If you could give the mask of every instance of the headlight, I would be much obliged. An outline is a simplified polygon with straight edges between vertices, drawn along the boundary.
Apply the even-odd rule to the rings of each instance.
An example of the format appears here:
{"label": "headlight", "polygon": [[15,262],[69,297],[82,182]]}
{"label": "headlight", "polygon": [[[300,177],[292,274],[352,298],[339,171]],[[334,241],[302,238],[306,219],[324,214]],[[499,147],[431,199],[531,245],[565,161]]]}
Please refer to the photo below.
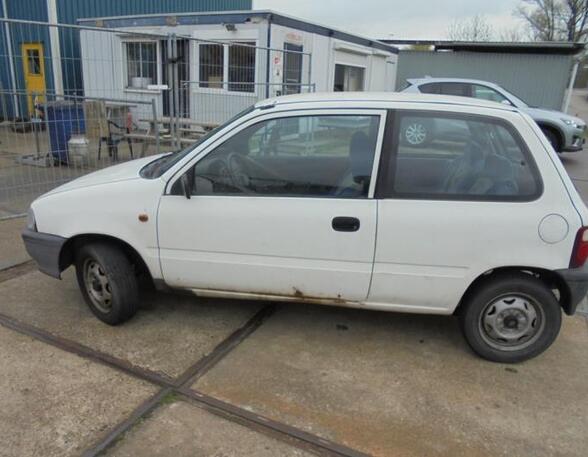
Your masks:
{"label": "headlight", "polygon": [[29,208],[27,214],[26,228],[33,231],[37,231],[35,216],[33,211],[32,208]]}
{"label": "headlight", "polygon": [[569,119],[560,119],[567,125],[572,126],[575,128],[581,128],[581,126],[574,121]]}

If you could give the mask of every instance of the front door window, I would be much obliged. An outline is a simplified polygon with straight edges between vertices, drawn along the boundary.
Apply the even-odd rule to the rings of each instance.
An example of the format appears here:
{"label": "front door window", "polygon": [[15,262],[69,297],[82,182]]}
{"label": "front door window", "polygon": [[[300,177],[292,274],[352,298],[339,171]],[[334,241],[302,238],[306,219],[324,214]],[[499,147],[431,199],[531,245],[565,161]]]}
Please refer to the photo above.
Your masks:
{"label": "front door window", "polygon": [[[335,198],[367,198],[370,185],[380,121],[380,115],[313,115],[271,119],[254,124],[238,133],[198,162],[189,173],[189,182],[193,183],[192,194],[199,195],[287,196]],[[181,193],[177,183],[172,193]]]}

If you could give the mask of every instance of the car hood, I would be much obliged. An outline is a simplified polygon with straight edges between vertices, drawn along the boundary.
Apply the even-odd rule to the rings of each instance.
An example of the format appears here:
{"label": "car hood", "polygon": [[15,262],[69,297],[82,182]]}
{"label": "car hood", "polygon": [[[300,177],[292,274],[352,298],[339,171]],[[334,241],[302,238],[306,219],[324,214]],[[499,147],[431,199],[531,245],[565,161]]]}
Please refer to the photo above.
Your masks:
{"label": "car hood", "polygon": [[93,172],[71,181],[52,190],[42,196],[42,197],[81,188],[128,180],[139,179],[140,177],[139,173],[142,168],[150,162],[164,154],[151,156],[130,161],[111,166],[101,170]]}
{"label": "car hood", "polygon": [[585,125],[585,122],[581,119],[577,117],[569,115],[560,111],[540,108],[529,107],[525,107],[520,109],[530,115],[533,119],[538,120],[553,120],[559,122],[563,120],[568,120],[580,126]]}

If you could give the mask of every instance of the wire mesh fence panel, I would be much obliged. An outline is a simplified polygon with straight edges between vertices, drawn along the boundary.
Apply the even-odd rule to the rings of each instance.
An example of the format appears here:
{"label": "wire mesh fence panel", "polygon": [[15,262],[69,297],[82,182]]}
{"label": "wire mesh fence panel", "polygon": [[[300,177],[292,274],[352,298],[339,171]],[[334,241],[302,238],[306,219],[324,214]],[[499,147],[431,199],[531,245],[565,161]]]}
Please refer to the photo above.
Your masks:
{"label": "wire mesh fence panel", "polygon": [[[0,62],[7,67],[10,80],[0,82],[0,219],[24,213],[32,200],[44,193],[83,175],[120,162],[193,146],[204,134],[259,100],[278,95],[311,92],[314,88],[310,81],[310,55],[293,46],[282,49],[261,48],[253,41],[219,42],[168,33],[150,33],[129,28],[122,29],[50,24],[22,20],[0,19],[4,46],[0,46]],[[52,46],[51,35],[59,37],[59,46]]]}

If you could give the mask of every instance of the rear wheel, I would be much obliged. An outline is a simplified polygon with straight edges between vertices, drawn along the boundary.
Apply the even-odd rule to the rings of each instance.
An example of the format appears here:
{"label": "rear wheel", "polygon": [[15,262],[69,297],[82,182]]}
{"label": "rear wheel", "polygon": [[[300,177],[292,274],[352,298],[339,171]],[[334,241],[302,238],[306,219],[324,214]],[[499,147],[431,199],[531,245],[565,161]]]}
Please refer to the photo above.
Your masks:
{"label": "rear wheel", "polygon": [[129,319],[136,313],[139,302],[138,282],[132,264],[124,253],[111,244],[105,243],[92,243],[81,247],[76,254],[76,273],[79,286],[86,302],[95,316],[109,325],[116,325]]}
{"label": "rear wheel", "polygon": [[535,357],[547,349],[558,335],[561,325],[561,307],[551,290],[535,277],[522,273],[498,275],[485,281],[466,297],[463,311],[460,316],[462,331],[471,348],[480,356],[491,361],[506,363],[520,362]]}

